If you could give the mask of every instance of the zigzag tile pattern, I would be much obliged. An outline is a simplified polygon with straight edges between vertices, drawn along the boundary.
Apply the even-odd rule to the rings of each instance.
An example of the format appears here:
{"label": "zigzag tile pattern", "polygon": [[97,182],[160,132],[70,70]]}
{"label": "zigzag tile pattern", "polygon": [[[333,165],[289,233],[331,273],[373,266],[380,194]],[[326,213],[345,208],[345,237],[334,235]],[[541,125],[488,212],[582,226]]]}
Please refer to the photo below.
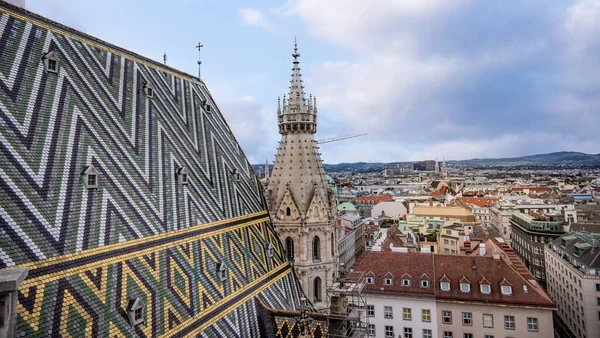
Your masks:
{"label": "zigzag tile pattern", "polygon": [[[19,289],[17,335],[25,337],[168,337],[201,336],[253,337],[258,335],[258,311],[254,299],[258,297],[271,308],[297,310],[302,292],[270,222],[259,182],[204,84],[193,77],[0,1],[0,185],[0,269],[27,265],[30,274]],[[124,311],[129,297],[140,297],[145,304],[145,325],[131,327]],[[81,170],[86,165],[93,165],[99,172],[97,189],[88,189],[82,182]],[[43,53],[54,51],[59,57],[58,74],[47,72],[41,58]],[[183,166],[188,171],[189,185],[180,185],[174,173]],[[216,263],[225,262],[227,278],[223,282],[216,274]],[[155,92],[153,99],[146,96],[142,87],[144,83],[152,84]],[[212,106],[210,113],[202,107],[204,100]]]}

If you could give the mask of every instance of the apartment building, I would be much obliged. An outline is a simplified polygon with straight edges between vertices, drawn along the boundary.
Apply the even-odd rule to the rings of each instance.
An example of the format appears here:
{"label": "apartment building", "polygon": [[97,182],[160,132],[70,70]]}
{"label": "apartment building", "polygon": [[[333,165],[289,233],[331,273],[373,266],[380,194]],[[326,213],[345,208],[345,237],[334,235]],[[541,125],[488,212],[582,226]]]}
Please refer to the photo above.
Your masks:
{"label": "apartment building", "polygon": [[591,338],[600,337],[600,234],[585,232],[572,232],[564,235],[552,241],[550,245],[545,248],[545,259],[547,279],[547,291],[559,307],[555,314],[556,328],[569,328],[560,333],[565,337]]}
{"label": "apartment building", "polygon": [[511,216],[510,220],[511,230],[512,247],[515,252],[531,272],[538,280],[544,288],[546,285],[546,279],[544,247],[549,243],[563,234],[568,227],[562,220],[542,219],[522,213],[518,213]]}
{"label": "apartment building", "polygon": [[383,250],[376,252],[366,252],[352,268],[363,273],[366,282],[367,312],[369,316],[369,330],[373,337],[439,338],[506,337],[553,337],[552,311],[557,307],[529,272],[524,269],[518,270],[504,253],[498,251],[491,257],[447,255],[419,253],[403,253]]}
{"label": "apartment building", "polygon": [[473,224],[469,223],[465,224],[456,223],[456,224],[444,226],[438,237],[439,253],[450,254],[460,254],[461,248],[463,248],[468,236],[472,233],[473,228]]}

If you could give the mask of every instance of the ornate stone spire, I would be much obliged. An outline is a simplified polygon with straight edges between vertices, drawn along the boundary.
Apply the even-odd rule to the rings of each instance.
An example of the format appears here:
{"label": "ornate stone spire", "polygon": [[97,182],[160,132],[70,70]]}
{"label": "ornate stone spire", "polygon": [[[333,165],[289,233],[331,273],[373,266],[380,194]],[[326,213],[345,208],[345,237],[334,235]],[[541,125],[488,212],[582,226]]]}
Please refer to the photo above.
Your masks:
{"label": "ornate stone spire", "polygon": [[294,59],[290,84],[289,103],[289,108],[292,113],[299,113],[306,112],[304,88],[303,83],[302,76],[300,72],[299,61],[298,59],[300,55],[298,51],[297,43],[295,38],[295,43],[294,52],[292,55]]}
{"label": "ornate stone spire", "polygon": [[269,176],[269,165],[267,157],[265,160],[265,167],[264,172],[265,178],[268,178]]}
{"label": "ornate stone spire", "polygon": [[278,107],[278,115],[279,131],[281,134],[296,133],[316,133],[316,126],[315,105],[316,101],[313,101],[312,94],[307,103],[304,91],[303,82],[298,60],[299,56],[297,43],[295,39],[293,58],[294,58],[288,98],[284,95],[281,113]]}

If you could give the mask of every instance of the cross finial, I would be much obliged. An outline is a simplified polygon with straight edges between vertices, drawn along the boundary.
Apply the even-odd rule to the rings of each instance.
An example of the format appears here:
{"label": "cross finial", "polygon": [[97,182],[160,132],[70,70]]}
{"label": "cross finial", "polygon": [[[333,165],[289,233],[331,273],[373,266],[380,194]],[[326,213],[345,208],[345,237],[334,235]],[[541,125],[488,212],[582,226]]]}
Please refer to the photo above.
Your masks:
{"label": "cross finial", "polygon": [[198,76],[201,81],[201,48],[204,47],[199,41],[198,44],[196,47],[198,50],[198,61],[197,61],[199,68]]}

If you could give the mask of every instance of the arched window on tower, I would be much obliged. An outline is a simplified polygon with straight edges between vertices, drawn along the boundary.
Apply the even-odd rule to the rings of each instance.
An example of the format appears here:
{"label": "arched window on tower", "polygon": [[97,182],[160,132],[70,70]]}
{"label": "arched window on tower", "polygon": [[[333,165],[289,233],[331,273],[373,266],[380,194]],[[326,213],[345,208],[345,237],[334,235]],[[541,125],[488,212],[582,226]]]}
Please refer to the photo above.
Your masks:
{"label": "arched window on tower", "polygon": [[318,236],[315,236],[313,240],[313,261],[320,261],[321,257],[320,250],[320,240]]}
{"label": "arched window on tower", "polygon": [[287,207],[286,210],[286,216],[291,216],[291,211],[290,207]]}
{"label": "arched window on tower", "polygon": [[285,241],[287,257],[288,257],[288,260],[293,261],[294,259],[294,242],[292,238],[288,237],[287,237]]}
{"label": "arched window on tower", "polygon": [[313,286],[314,300],[315,303],[319,302],[322,300],[321,295],[321,281],[320,277],[316,277],[314,280]]}

